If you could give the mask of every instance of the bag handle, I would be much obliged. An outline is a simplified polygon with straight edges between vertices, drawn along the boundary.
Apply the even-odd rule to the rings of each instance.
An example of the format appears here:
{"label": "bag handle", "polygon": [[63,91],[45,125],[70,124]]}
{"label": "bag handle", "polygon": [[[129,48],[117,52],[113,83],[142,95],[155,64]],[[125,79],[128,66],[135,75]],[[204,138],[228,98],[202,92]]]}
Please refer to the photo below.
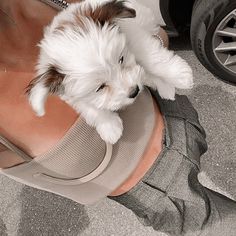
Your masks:
{"label": "bag handle", "polygon": [[32,161],[32,157],[31,157],[24,152],[15,145],[13,144],[4,137],[1,134],[0,137],[0,151],[3,151],[8,149],[15,153],[25,161],[28,162]]}

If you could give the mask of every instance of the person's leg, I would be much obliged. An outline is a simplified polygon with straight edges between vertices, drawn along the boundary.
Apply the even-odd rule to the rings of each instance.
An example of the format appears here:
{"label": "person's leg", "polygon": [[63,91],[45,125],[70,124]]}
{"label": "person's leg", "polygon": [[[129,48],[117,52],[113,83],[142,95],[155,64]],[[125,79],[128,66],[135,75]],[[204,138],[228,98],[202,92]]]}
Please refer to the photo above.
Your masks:
{"label": "person's leg", "polygon": [[[200,170],[200,156],[205,152],[207,148],[204,131],[198,122],[194,121],[193,115],[194,111],[187,108],[187,100],[180,102],[177,97],[178,105],[172,105],[175,103],[166,102],[165,106],[168,107],[168,113],[172,112],[169,117],[166,117],[166,126],[168,127],[167,138],[168,144],[164,151],[144,177],[138,184],[128,192],[119,196],[109,198],[118,202],[133,211],[143,224],[153,227],[154,230],[167,233],[169,235],[196,235],[219,236],[235,236],[236,230],[236,202],[220,194],[210,190],[201,185],[197,177]],[[173,117],[175,110],[178,106],[185,111],[186,114],[192,114],[180,119]]]}
{"label": "person's leg", "polygon": [[[156,179],[158,174],[154,173],[140,183],[128,193],[115,197],[109,197],[133,211],[142,223],[146,226],[151,226],[154,230],[166,233],[169,235],[197,235],[218,236],[235,236],[236,228],[236,202],[225,197],[204,187],[198,182],[197,175],[198,172],[194,166],[183,158],[182,171],[179,168],[177,175],[168,190],[160,189],[160,182],[166,181],[166,179]],[[168,173],[167,169],[164,170]]]}

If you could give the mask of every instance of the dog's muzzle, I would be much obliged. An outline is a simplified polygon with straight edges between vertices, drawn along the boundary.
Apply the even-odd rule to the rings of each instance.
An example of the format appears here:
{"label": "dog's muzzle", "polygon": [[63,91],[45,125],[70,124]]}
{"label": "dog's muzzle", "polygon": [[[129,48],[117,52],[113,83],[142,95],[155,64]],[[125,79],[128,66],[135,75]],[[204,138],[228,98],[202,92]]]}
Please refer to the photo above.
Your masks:
{"label": "dog's muzzle", "polygon": [[135,98],[138,94],[140,90],[138,86],[137,86],[133,88],[132,87],[130,94],[129,93],[129,98]]}

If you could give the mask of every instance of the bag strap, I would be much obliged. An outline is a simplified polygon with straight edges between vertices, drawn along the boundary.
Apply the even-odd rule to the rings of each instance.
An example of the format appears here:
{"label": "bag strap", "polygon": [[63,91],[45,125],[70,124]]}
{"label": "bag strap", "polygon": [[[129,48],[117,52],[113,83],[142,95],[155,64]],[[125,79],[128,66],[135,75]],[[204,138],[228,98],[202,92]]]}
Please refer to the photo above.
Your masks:
{"label": "bag strap", "polygon": [[0,150],[4,151],[4,150],[8,149],[15,153],[20,157],[26,162],[28,162],[32,161],[32,157],[31,157],[24,152],[15,145],[13,144],[4,137],[1,134],[0,137]]}

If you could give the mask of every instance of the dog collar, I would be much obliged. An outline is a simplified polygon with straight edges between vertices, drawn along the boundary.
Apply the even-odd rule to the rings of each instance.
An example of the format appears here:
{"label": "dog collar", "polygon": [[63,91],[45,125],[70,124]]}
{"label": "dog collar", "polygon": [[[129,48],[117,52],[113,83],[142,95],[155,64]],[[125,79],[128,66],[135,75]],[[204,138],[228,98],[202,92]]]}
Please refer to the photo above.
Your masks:
{"label": "dog collar", "polygon": [[161,46],[164,47],[164,42],[162,38],[157,34],[155,35],[154,36],[154,37],[159,39]]}

